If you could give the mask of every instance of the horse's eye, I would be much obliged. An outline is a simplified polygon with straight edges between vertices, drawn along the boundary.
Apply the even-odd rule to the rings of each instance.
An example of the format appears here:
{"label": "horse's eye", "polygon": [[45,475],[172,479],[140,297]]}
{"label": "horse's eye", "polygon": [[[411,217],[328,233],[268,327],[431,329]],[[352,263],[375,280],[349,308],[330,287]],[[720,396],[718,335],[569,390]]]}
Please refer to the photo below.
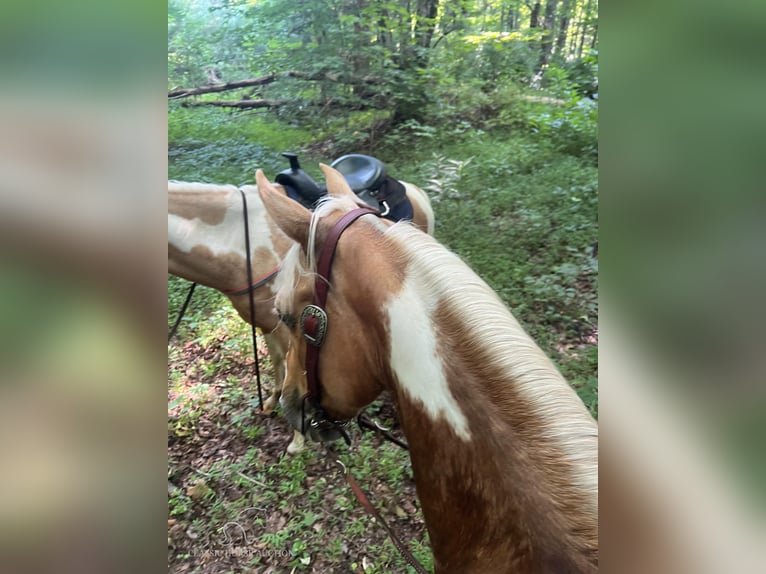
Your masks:
{"label": "horse's eye", "polygon": [[296,320],[294,316],[288,313],[284,313],[279,310],[277,310],[279,320],[292,329],[296,324]]}

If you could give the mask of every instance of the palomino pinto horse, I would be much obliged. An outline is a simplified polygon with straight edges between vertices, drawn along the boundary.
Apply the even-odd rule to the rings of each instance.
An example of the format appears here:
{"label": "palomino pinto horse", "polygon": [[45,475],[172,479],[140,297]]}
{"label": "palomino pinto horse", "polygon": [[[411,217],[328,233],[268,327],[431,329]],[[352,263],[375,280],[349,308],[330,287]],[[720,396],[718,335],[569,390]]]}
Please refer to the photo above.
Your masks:
{"label": "palomino pinto horse", "polygon": [[[248,282],[245,245],[243,204],[239,188],[229,185],[178,182],[168,181],[168,272],[174,275],[214,288],[226,294],[243,320],[250,323]],[[253,289],[256,325],[263,333],[275,371],[275,383],[271,395],[264,403],[264,411],[271,412],[279,399],[285,371],[284,362],[289,336],[286,330],[282,327],[274,310],[274,277],[286,253],[294,243],[271,219],[266,211],[255,186],[242,186],[247,199],[253,282],[258,286]],[[429,199],[424,192],[412,184],[404,183],[408,197],[414,206],[414,223],[429,233],[433,232],[434,221]],[[293,453],[301,449],[304,437],[297,432],[288,450]],[[274,186],[284,195],[282,186]]]}
{"label": "palomino pinto horse", "polygon": [[[458,258],[431,237],[405,224],[390,225],[373,214],[361,215],[337,240],[324,310],[327,324],[316,371],[321,388],[320,405],[302,402],[307,393],[306,341],[299,318],[316,302],[317,268],[325,269],[323,247],[338,238],[338,222],[359,205],[338,172],[322,165],[331,197],[312,213],[278,194],[259,170],[256,177],[264,205],[280,228],[298,243],[286,257],[275,305],[291,336],[281,404],[296,429],[319,416],[325,422],[351,419],[386,388],[392,393],[409,445],[413,472],[433,550],[436,574],[501,573],[580,573],[597,571],[597,425],[574,391],[492,290]],[[339,434],[323,424],[311,432],[312,438],[331,439]]]}

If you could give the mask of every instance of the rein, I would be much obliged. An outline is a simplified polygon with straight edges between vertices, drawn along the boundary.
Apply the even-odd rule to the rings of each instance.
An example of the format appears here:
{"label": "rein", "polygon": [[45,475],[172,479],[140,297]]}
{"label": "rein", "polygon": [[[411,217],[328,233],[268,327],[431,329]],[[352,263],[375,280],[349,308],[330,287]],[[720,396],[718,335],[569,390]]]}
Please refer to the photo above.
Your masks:
{"label": "rein", "polygon": [[281,270],[281,266],[277,266],[277,267],[265,275],[259,278],[247,286],[241,288],[235,289],[223,290],[222,292],[227,295],[231,295],[235,296],[247,294],[249,292],[253,291],[269,282],[276,277]]}
{"label": "rein", "polygon": [[398,537],[382,516],[370,501],[349,470],[340,460],[335,452],[326,446],[326,451],[328,459],[333,465],[337,464],[341,467],[343,475],[355,496],[367,513],[383,526],[392,542],[397,549],[409,564],[419,574],[429,574],[403,542]]}
{"label": "rein", "polygon": [[356,419],[358,425],[362,431],[366,430],[370,430],[381,436],[383,438],[409,452],[409,446],[403,441],[394,436],[389,430],[381,425],[375,420],[371,420],[363,413],[358,414]]}
{"label": "rein", "polygon": [[197,283],[192,282],[189,290],[175,322],[168,334],[168,344],[174,337],[179,327],[181,321],[190,303],[195,289],[197,285]]}
{"label": "rein", "polygon": [[254,361],[260,410],[263,411],[263,406],[262,389],[257,348],[257,338],[255,320],[254,289],[253,284],[251,258],[251,251],[249,227],[248,209],[246,195],[243,190],[239,187],[243,205],[246,255],[246,264],[247,272],[249,301],[251,330],[253,346]]}

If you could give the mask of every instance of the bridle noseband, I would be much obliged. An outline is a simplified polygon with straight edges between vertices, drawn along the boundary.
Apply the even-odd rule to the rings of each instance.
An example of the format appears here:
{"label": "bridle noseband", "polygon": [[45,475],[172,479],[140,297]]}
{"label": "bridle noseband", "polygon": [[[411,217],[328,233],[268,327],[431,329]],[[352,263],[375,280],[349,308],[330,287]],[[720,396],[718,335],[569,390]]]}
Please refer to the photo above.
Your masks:
{"label": "bridle noseband", "polygon": [[364,215],[371,214],[380,215],[378,211],[371,207],[360,207],[347,213],[338,220],[332,228],[320,252],[317,265],[313,303],[306,306],[300,315],[300,325],[302,334],[307,343],[305,368],[307,380],[307,392],[302,401],[301,431],[305,433],[305,406],[308,401],[314,408],[314,414],[310,423],[311,427],[320,430],[334,429],[339,431],[348,444],[350,440],[343,427],[347,425],[349,421],[337,421],[329,419],[320,405],[321,397],[321,384],[318,371],[319,351],[328,331],[328,319],[325,309],[330,283],[331,268],[338,242],[342,234],[351,224]]}

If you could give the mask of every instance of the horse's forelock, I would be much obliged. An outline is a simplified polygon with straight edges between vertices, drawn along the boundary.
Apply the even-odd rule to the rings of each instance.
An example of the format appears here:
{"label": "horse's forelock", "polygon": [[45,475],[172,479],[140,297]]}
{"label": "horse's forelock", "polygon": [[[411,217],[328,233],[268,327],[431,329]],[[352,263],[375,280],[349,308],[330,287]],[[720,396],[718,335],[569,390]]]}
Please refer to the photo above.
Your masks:
{"label": "horse's forelock", "polygon": [[290,313],[294,312],[294,306],[293,302],[295,290],[301,277],[307,275],[308,273],[304,265],[304,257],[301,246],[296,242],[288,251],[283,259],[280,272],[275,280],[274,286],[276,293],[276,306],[281,312]]}
{"label": "horse's forelock", "polygon": [[321,220],[331,213],[337,211],[349,211],[354,208],[358,207],[353,201],[346,197],[340,197],[324,196],[318,203],[312,215],[309,231],[307,250],[307,263],[308,271],[312,273],[316,272],[317,257],[316,248],[317,250],[316,242],[318,230]]}

